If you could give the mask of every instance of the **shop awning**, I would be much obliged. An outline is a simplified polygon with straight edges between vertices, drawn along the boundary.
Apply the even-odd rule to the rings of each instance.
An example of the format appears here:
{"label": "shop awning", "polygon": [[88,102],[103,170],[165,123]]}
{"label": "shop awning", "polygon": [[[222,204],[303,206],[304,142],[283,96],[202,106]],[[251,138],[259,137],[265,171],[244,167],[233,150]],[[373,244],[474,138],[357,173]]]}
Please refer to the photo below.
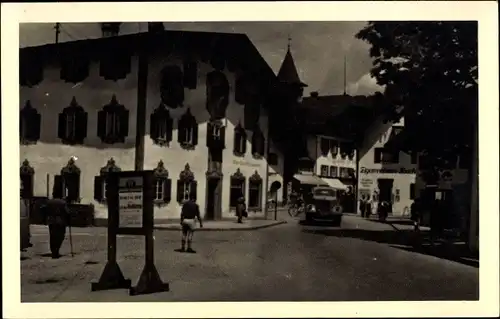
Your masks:
{"label": "shop awning", "polygon": [[346,185],[336,178],[325,178],[323,179],[331,188],[341,190],[346,190],[348,189],[347,185]]}
{"label": "shop awning", "polygon": [[322,179],[315,175],[295,174],[294,177],[294,179],[298,180],[301,184],[307,185],[324,186],[328,186],[328,184]]}

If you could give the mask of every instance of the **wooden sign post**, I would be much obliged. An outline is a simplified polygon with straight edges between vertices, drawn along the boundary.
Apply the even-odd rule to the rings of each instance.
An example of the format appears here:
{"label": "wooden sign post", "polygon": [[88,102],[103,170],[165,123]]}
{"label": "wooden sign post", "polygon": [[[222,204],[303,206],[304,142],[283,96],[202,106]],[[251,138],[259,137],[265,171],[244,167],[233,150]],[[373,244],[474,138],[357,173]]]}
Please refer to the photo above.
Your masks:
{"label": "wooden sign post", "polygon": [[[153,236],[154,228],[153,204],[154,192],[154,176],[153,171],[128,171],[110,173],[106,179],[107,187],[106,195],[108,207],[108,261],[98,282],[91,284],[92,291],[115,289],[129,289],[130,295],[134,295],[169,291],[169,283],[163,283],[154,264],[154,240]],[[145,236],[145,266],[140,276],[136,287],[132,287],[130,279],[125,279],[116,260],[116,239],[118,234]]]}

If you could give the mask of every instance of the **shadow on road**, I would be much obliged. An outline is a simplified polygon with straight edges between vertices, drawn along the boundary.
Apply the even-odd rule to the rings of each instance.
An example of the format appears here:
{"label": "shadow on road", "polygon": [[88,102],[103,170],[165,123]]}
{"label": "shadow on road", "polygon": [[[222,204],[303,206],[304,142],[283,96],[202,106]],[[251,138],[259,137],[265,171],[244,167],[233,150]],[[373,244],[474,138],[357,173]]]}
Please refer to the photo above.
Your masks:
{"label": "shadow on road", "polygon": [[390,245],[391,247],[417,253],[428,255],[460,263],[478,268],[479,266],[479,256],[470,252],[466,244],[462,242],[455,242],[437,243],[432,247],[429,242],[429,231],[422,231],[418,234],[411,230],[390,230],[378,231],[359,229],[344,229],[340,228],[336,229],[328,228],[330,229],[303,229],[302,232],[319,235],[349,238],[353,238],[381,243]]}

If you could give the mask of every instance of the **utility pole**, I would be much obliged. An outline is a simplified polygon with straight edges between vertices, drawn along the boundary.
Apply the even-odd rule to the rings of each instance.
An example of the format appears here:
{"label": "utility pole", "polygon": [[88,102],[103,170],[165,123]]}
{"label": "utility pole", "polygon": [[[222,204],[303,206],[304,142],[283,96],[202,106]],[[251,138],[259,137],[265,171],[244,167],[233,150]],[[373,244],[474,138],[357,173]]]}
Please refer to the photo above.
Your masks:
{"label": "utility pole", "polygon": [[60,27],[60,23],[56,23],[55,27],[53,28],[56,30],[55,33],[55,43],[57,44],[59,41]]}
{"label": "utility pole", "polygon": [[347,65],[346,56],[344,56],[344,93],[342,94],[347,95],[347,76],[346,71]]}

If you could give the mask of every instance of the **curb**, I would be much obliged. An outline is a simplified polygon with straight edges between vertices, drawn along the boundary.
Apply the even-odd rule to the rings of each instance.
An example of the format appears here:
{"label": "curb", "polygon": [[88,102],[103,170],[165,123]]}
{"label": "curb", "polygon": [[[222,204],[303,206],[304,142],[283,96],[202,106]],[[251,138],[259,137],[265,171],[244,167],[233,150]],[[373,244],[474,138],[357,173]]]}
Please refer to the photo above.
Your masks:
{"label": "curb", "polygon": [[[282,220],[284,221],[277,221],[272,223],[261,225],[241,227],[227,227],[205,228],[201,228],[197,227],[195,232],[202,231],[245,231],[261,229],[281,225],[287,223],[287,221]],[[162,226],[156,226],[155,225],[154,230],[168,231],[180,231],[181,229],[182,228],[178,225],[172,224],[174,225]]]}

